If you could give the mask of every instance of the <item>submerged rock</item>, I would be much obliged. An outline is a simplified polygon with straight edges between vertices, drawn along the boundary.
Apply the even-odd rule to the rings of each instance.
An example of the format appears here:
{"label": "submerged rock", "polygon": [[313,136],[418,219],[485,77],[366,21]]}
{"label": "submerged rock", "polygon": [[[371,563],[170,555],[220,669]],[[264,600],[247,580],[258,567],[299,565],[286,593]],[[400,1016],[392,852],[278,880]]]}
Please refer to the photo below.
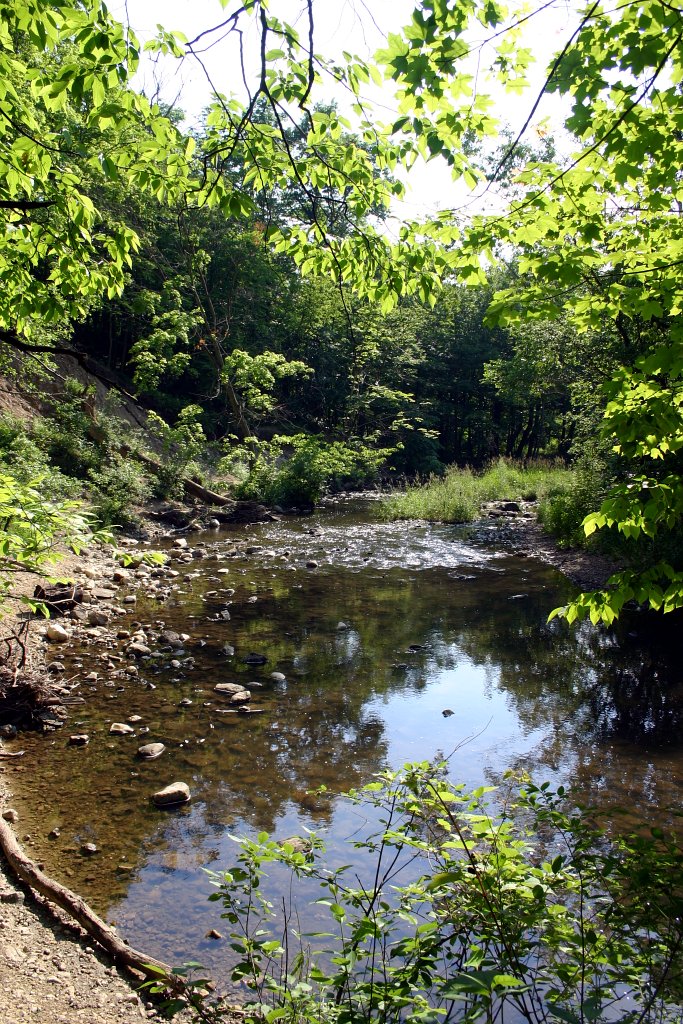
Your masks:
{"label": "submerged rock", "polygon": [[267,661],[267,656],[253,652],[251,652],[243,659],[246,664],[251,665],[264,665]]}
{"label": "submerged rock", "polygon": [[139,747],[137,753],[144,760],[152,760],[161,756],[166,748],[164,744],[160,742],[155,742],[146,744]]}
{"label": "submerged rock", "polygon": [[153,794],[152,799],[156,806],[161,807],[170,807],[189,802],[191,798],[189,787],[184,782],[174,782]]}

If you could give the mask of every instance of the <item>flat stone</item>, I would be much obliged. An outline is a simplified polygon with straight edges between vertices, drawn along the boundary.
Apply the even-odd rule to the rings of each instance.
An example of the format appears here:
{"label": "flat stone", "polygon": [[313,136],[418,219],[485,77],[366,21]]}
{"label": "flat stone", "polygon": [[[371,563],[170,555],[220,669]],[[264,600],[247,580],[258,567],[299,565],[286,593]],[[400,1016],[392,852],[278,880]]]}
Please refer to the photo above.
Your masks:
{"label": "flat stone", "polygon": [[75,734],[70,736],[68,742],[70,746],[84,746],[88,744],[90,738],[88,734]]}
{"label": "flat stone", "polygon": [[245,688],[242,684],[230,683],[219,683],[214,688],[214,692],[221,694],[228,695],[244,692]]}
{"label": "flat stone", "polygon": [[130,725],[123,723],[112,723],[109,733],[113,735],[133,735],[135,731]]}
{"label": "flat stone", "polygon": [[156,806],[161,807],[170,807],[182,804],[190,801],[191,797],[189,787],[184,782],[174,782],[153,794],[152,799]]}
{"label": "flat stone", "polygon": [[107,601],[105,600],[110,600],[116,597],[116,593],[114,590],[101,588],[97,588],[92,591],[92,595],[98,600]]}
{"label": "flat stone", "polygon": [[144,760],[152,760],[161,756],[166,748],[164,744],[159,742],[150,743],[139,746],[137,753]]}
{"label": "flat stone", "polygon": [[126,651],[127,654],[132,656],[138,658],[150,655],[152,653],[151,649],[145,644],[141,642],[135,642],[130,644]]}

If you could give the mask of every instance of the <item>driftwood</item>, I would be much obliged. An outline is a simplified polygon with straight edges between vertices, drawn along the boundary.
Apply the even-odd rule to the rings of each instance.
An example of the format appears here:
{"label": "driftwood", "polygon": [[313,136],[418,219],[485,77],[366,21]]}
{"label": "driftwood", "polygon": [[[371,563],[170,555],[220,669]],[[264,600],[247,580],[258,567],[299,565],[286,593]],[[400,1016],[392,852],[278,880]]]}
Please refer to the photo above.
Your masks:
{"label": "driftwood", "polygon": [[13,752],[0,751],[0,758],[15,758],[24,756],[25,751],[21,751]]}
{"label": "driftwood", "polygon": [[119,964],[142,974],[162,981],[177,991],[183,988],[183,980],[173,975],[170,966],[125,944],[111,927],[94,913],[82,898],[46,875],[38,867],[23,851],[8,823],[0,818],[0,850],[15,875],[37,892],[64,910],[80,924],[111,956]]}

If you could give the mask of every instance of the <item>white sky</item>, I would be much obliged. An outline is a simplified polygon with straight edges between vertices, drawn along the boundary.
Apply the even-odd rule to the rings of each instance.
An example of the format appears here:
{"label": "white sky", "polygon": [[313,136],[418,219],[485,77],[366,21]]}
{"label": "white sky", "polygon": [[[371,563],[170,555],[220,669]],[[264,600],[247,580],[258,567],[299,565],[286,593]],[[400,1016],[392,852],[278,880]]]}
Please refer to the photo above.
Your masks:
{"label": "white sky", "polygon": [[[386,33],[399,30],[409,19],[415,5],[413,0],[323,0],[315,5],[315,47],[318,52],[341,59],[344,49],[367,59],[384,43]],[[224,9],[218,0],[111,0],[108,6],[113,16],[122,21],[128,20],[143,43],[155,35],[157,24],[184,32],[189,39],[222,22],[235,6],[232,2]],[[529,95],[512,97],[500,91],[496,115],[514,127],[522,124],[544,79],[543,71],[552,53],[559,49],[571,31],[572,11],[570,3],[558,0],[544,17],[532,22],[532,31],[526,43],[538,55]],[[153,64],[147,56],[138,82],[149,95],[159,84],[163,100],[171,102],[178,98],[177,105],[188,114],[188,126],[198,121],[202,109],[210,99],[211,89],[201,68],[190,59],[181,63],[169,58]],[[454,186],[445,164],[434,160],[427,165],[416,165],[407,177],[408,197],[395,211],[398,216],[410,217],[419,216],[466,201],[467,194]],[[227,94],[242,92],[234,39],[216,43],[202,58],[216,89]],[[278,0],[272,6],[273,12],[293,23],[305,34],[307,25],[301,0]],[[380,105],[379,116],[389,121],[394,110],[394,101],[388,84],[381,92],[373,87],[369,94],[374,106]],[[538,111],[537,120],[557,114],[545,103]],[[343,98],[328,92],[317,99],[337,99],[343,111]]]}

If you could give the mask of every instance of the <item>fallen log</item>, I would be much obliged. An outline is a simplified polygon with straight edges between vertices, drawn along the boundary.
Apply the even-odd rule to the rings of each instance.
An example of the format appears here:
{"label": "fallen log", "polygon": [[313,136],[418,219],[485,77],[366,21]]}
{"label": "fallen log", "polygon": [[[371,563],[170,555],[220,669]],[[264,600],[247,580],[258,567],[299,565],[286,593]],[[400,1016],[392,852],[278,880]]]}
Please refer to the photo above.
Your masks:
{"label": "fallen log", "polygon": [[31,888],[65,911],[79,923],[110,955],[116,963],[160,981],[176,991],[182,991],[184,987],[183,979],[173,974],[171,968],[164,963],[125,944],[111,927],[98,916],[80,896],[49,877],[24,853],[8,823],[0,818],[0,850],[14,874]]}
{"label": "fallen log", "polygon": [[[225,523],[238,522],[255,522],[268,521],[274,517],[265,506],[257,502],[242,500],[238,501],[234,499],[218,493],[185,476],[180,477],[186,496],[200,499],[206,505],[221,508],[220,512],[216,513],[216,518]],[[157,473],[163,468],[157,461],[143,453],[133,450],[125,444],[119,448],[120,455],[132,457]]]}

